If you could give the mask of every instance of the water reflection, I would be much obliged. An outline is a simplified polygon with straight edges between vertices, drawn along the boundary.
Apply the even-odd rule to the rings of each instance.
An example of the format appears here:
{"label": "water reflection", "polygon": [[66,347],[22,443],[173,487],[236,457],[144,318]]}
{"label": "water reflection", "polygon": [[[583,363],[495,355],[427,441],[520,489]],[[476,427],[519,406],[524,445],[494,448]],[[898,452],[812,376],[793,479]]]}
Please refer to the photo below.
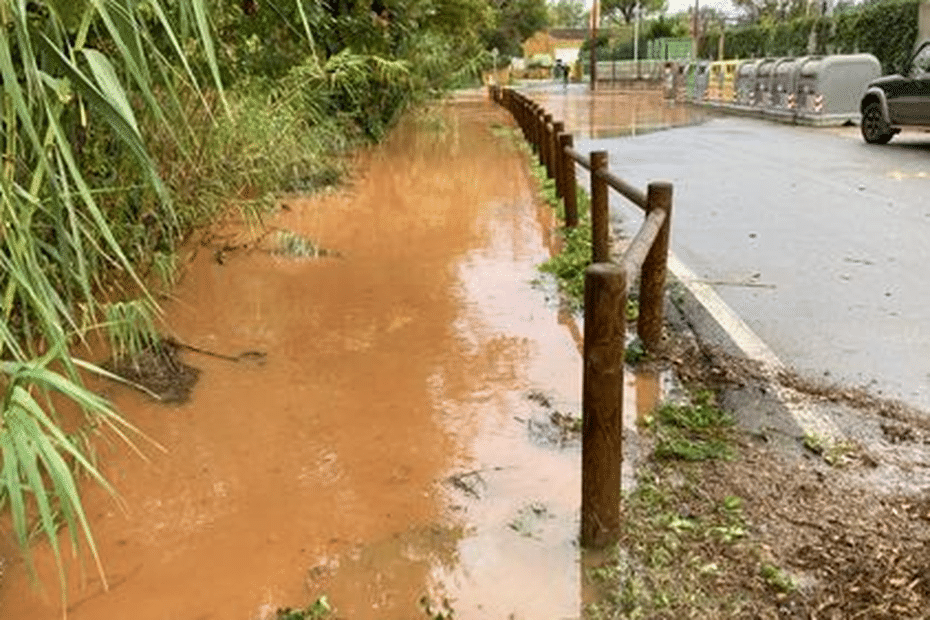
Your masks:
{"label": "water reflection", "polygon": [[529,95],[557,120],[563,121],[567,131],[579,138],[600,138],[634,136],[673,128],[700,124],[710,118],[710,113],[702,108],[664,99],[661,91],[639,90],[601,89],[592,94],[589,90],[574,88],[563,92],[550,89],[532,90]]}
{"label": "water reflection", "polygon": [[426,606],[437,607],[450,596],[438,575],[460,563],[459,542],[464,533],[459,525],[426,525],[395,533],[384,538],[359,544],[339,554],[327,558],[307,570],[307,590],[313,599],[324,596],[337,607],[337,617],[354,618],[374,617],[383,620],[407,620],[418,617],[425,617]]}

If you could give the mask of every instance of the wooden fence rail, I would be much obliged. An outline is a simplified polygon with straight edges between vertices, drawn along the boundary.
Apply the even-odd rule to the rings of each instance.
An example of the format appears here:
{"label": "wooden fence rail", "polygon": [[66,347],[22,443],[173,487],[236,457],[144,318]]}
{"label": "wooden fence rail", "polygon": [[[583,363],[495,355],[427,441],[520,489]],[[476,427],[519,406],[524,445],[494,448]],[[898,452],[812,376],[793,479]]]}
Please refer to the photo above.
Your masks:
{"label": "wooden fence rail", "polygon": [[[586,156],[575,151],[573,137],[539,105],[513,89],[491,86],[491,98],[510,111],[550,177],[555,180],[557,196],[564,201],[566,226],[571,227],[578,225],[576,165],[589,172],[592,234],[592,262],[585,274],[585,312],[583,362],[583,391],[581,540],[583,547],[596,548],[614,544],[619,536],[621,488],[623,378],[628,290],[629,283],[639,280],[639,310],[636,331],[646,351],[656,351],[661,344],[664,319],[664,291],[666,280],[673,188],[669,182],[651,182],[644,193],[609,171],[607,152],[595,151]],[[610,260],[608,187],[645,211],[644,222],[616,264]]]}

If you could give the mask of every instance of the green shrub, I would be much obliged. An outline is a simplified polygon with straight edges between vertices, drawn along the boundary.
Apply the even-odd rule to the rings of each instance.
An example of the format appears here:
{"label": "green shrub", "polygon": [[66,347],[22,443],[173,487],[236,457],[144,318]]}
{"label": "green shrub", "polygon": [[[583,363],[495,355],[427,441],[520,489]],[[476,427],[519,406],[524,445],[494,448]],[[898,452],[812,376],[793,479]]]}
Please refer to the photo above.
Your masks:
{"label": "green shrub", "polygon": [[[919,0],[883,0],[839,12],[831,17],[810,18],[804,17],[777,23],[761,23],[728,30],[725,39],[725,58],[757,58],[771,56],[800,56],[808,53],[830,54],[870,53],[877,57],[885,73],[898,71],[913,51],[917,35],[917,23]],[[702,48],[702,57],[716,57],[716,39],[708,36]],[[813,50],[809,48],[813,32]]]}

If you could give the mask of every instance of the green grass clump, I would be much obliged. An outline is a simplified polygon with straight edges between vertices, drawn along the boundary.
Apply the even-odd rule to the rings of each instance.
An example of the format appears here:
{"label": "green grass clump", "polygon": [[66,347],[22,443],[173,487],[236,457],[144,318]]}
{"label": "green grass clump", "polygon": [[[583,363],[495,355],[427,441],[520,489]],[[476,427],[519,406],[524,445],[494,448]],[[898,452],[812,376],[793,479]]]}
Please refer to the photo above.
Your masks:
{"label": "green grass clump", "polygon": [[714,404],[712,393],[706,391],[698,394],[693,403],[684,405],[666,404],[661,407],[653,414],[651,422],[655,429],[657,440],[655,451],[656,458],[667,460],[699,461],[731,458],[733,454],[726,432],[733,424],[733,419]]}
{"label": "green grass clump", "polygon": [[286,608],[277,610],[275,620],[321,620],[330,616],[332,609],[328,602],[326,596],[322,596],[305,608],[298,609]]}
{"label": "green grass clump", "polygon": [[[539,266],[540,271],[551,274],[555,277],[568,304],[575,312],[583,309],[584,295],[585,269],[591,264],[592,250],[592,232],[590,220],[590,201],[588,195],[580,188],[575,191],[577,195],[578,225],[572,228],[564,227],[560,230],[563,240],[562,251]],[[534,161],[531,164],[531,171],[538,184],[539,193],[543,200],[554,209],[559,220],[565,222],[565,202],[557,196],[554,179],[547,178],[545,167]]]}
{"label": "green grass clump", "polygon": [[539,267],[540,271],[554,275],[558,282],[560,289],[573,309],[579,310],[583,307],[584,293],[585,270],[591,263],[592,246],[590,221],[584,221],[574,228],[562,228],[562,233],[564,241],[562,252],[543,263]]}
{"label": "green grass clump", "polygon": [[[700,476],[669,464],[655,463],[642,473],[637,487],[625,499],[621,539],[612,557],[601,566],[591,571],[590,577],[598,589],[599,601],[586,609],[585,618],[702,618],[741,617],[742,595],[720,588],[719,583],[729,572],[741,566],[752,551],[746,540],[748,527],[743,509],[743,499],[737,496],[714,497],[701,489]],[[672,466],[681,475],[670,475]]]}
{"label": "green grass clump", "polygon": [[760,567],[760,575],[769,587],[780,593],[789,593],[795,591],[797,587],[792,578],[777,566],[767,563],[763,563]]}
{"label": "green grass clump", "polygon": [[156,328],[155,323],[158,310],[148,298],[110,303],[103,308],[106,319],[105,327],[112,353],[115,358],[124,358],[133,356],[150,346],[160,341],[161,337]]}

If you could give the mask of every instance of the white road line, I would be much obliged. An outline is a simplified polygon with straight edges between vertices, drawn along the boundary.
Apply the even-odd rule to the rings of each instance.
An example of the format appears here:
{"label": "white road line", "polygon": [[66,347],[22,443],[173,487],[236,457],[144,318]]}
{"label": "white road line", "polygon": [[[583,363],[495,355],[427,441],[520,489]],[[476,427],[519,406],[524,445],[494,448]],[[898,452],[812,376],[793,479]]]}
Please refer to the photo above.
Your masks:
{"label": "white road line", "polygon": [[775,354],[729,306],[721,299],[712,286],[702,281],[670,251],[668,262],[669,269],[678,281],[685,286],[727,334],[747,358],[761,363],[766,366],[778,369],[785,367]]}

